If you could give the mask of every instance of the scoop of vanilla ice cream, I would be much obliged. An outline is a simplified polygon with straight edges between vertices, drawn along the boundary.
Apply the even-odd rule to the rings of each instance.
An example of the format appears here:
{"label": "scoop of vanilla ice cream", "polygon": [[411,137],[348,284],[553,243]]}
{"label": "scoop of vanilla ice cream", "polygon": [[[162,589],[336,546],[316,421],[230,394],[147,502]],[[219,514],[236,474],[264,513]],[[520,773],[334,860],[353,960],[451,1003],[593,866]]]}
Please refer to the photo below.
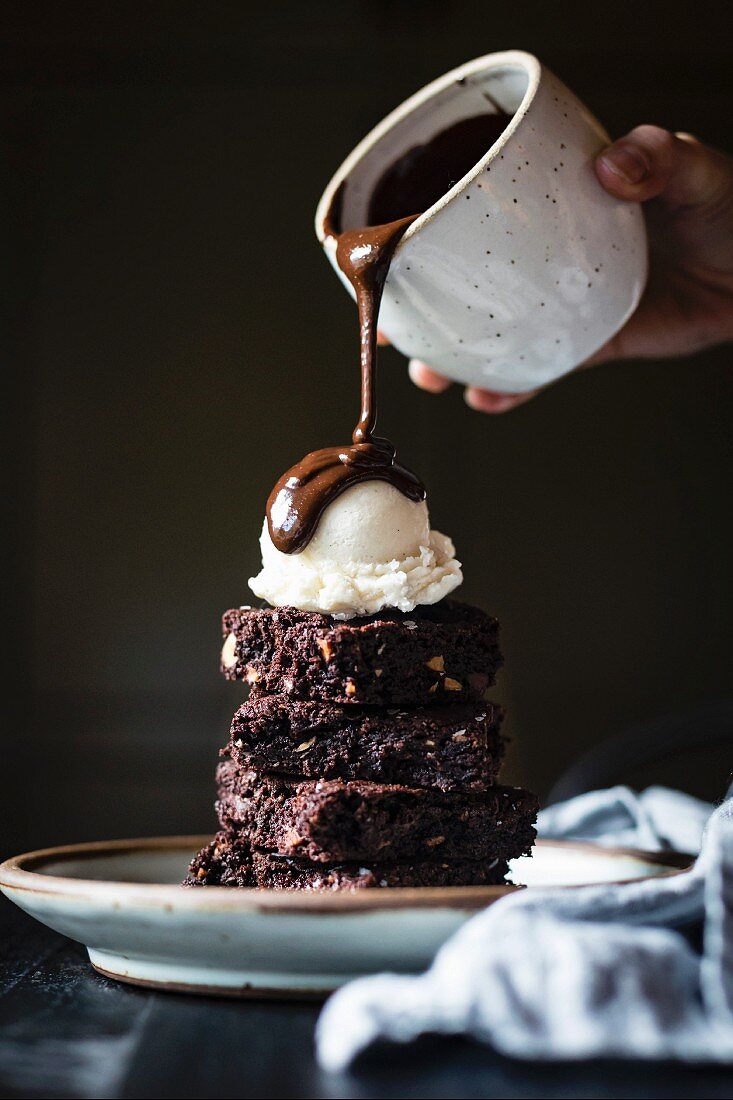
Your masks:
{"label": "scoop of vanilla ice cream", "polygon": [[324,510],[312,539],[298,557],[316,563],[327,561],[344,565],[351,562],[373,563],[404,559],[417,553],[420,545],[429,545],[430,533],[429,515],[425,501],[413,502],[388,482],[373,480],[354,485],[338,497]]}
{"label": "scoop of vanilla ice cream", "polygon": [[373,614],[388,607],[408,612],[420,604],[435,604],[463,581],[452,540],[431,528],[426,502],[414,502],[385,481],[366,481],[348,488],[325,509],[314,535],[300,554],[282,554],[271,542],[266,520],[261,534],[262,571],[248,582],[254,594],[275,606],[292,605],[302,610],[323,612],[340,619]]}

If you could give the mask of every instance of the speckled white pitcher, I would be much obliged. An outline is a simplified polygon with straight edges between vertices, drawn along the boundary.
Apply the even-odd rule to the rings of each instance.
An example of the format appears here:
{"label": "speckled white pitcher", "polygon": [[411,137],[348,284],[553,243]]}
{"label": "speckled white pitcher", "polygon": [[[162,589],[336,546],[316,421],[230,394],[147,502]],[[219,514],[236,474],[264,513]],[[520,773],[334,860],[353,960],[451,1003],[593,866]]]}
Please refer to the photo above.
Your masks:
{"label": "speckled white pitcher", "polygon": [[386,168],[415,145],[424,143],[459,119],[499,109],[513,117],[504,132],[474,168],[411,225],[396,250],[384,292],[379,327],[404,355],[420,358],[452,379],[501,392],[526,392],[553,381],[580,364],[619,330],[638,304],[647,275],[647,245],[640,207],[613,199],[599,186],[592,160],[609,139],[602,126],[564,84],[528,53],[512,51],[483,56],[451,71],[409,98],[371,131],[343,163],[326,188],[316,212],[316,232],[337,272],[335,240],[325,230],[326,217],[336,190],[345,181],[341,207],[342,229],[364,226],[372,189]]}

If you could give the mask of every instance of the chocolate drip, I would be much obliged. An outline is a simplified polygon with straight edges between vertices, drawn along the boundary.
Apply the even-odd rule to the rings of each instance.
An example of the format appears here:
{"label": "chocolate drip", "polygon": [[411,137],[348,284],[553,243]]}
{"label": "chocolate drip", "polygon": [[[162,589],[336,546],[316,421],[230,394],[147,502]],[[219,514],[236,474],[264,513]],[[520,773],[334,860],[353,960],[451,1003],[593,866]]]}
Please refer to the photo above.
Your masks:
{"label": "chocolate drip", "polygon": [[393,254],[401,238],[409,226],[419,215],[415,214],[388,223],[342,232],[338,238],[336,260],[354,288],[357,302],[360,332],[361,396],[361,416],[352,436],[354,444],[369,443],[375,429],[377,416],[376,389],[377,321],[384,286]]}
{"label": "chocolate drip", "polygon": [[351,486],[367,480],[382,480],[391,484],[411,500],[418,502],[425,498],[425,488],[413,473],[396,462],[396,452],[392,442],[374,435],[377,420],[376,379],[377,320],[384,285],[394,251],[402,235],[418,214],[386,224],[343,232],[337,237],[337,261],[354,288],[357,301],[360,331],[361,399],[360,417],[352,435],[352,446],[326,448],[310,453],[286,472],[275,485],[267,503],[268,530],[273,543],[282,553],[296,553],[304,549],[312,537],[324,510],[333,500]]}
{"label": "chocolate drip", "polygon": [[377,324],[381,299],[393,253],[408,227],[481,159],[508,123],[508,115],[487,114],[458,121],[425,144],[410,149],[384,173],[374,189],[369,208],[369,226],[345,230],[341,224],[343,185],[335,195],[329,215],[328,232],[337,239],[337,262],[355,290],[360,328],[361,412],[349,446],[325,448],[306,455],[278,480],[267,501],[267,521],[271,540],[279,551],[290,554],[302,551],[313,536],[322,513],[333,500],[351,486],[367,480],[387,481],[415,503],[425,499],[425,488],[415,474],[396,462],[396,452],[392,442],[374,435],[377,417],[376,382]]}

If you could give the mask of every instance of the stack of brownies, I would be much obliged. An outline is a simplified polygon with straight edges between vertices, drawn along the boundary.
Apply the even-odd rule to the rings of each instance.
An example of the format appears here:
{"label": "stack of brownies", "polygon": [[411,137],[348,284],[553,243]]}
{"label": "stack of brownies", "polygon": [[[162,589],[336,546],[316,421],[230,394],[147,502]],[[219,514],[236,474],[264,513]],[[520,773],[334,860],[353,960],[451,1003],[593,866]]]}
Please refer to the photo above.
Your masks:
{"label": "stack of brownies", "polygon": [[219,833],[192,861],[185,884],[329,890],[374,887],[498,884],[504,881],[508,861],[529,851],[535,836],[536,798],[522,789],[495,785],[505,746],[500,733],[502,709],[482,699],[501,664],[497,621],[474,607],[450,600],[406,614],[395,611],[346,621],[290,608],[238,608],[223,616],[222,672],[229,679],[246,681],[251,687],[249,698],[237,709],[217,773]]}

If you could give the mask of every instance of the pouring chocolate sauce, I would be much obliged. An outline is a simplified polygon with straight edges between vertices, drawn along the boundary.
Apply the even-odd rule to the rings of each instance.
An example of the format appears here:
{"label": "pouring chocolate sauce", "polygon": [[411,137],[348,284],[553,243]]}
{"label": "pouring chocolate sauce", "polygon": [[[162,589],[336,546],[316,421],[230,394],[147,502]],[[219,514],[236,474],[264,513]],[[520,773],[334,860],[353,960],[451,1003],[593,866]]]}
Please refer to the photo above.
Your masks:
{"label": "pouring chocolate sauce", "polygon": [[385,171],[373,190],[368,209],[368,226],[346,230],[342,224],[343,183],[335,194],[327,219],[327,233],[337,239],[337,263],[355,290],[360,332],[361,412],[350,445],[313,451],[288,470],[276,483],[267,501],[267,521],[271,540],[278,550],[289,555],[303,550],[313,536],[324,509],[350,486],[366,480],[385,480],[416,503],[426,498],[425,488],[417,476],[396,461],[396,449],[390,441],[375,435],[377,416],[376,383],[377,326],[381,298],[391,262],[399,241],[412,223],[476,165],[507,126],[509,115],[488,113],[459,120],[426,142],[407,151]]}

